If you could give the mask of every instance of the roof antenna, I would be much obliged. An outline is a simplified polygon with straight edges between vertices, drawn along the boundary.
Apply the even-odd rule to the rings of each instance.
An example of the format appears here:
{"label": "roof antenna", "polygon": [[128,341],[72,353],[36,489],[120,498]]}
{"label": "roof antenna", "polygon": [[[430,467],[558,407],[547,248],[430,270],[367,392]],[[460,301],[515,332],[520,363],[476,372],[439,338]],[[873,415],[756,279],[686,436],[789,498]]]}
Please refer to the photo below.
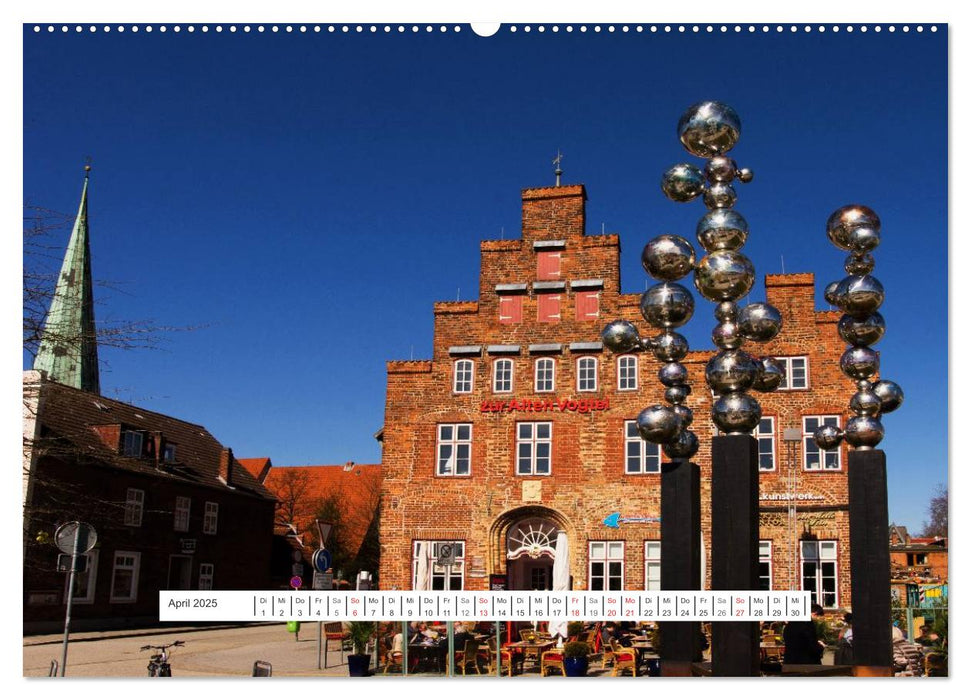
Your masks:
{"label": "roof antenna", "polygon": [[501,227],[501,239],[504,240],[504,227]]}
{"label": "roof antenna", "polygon": [[410,358],[413,362],[414,358],[414,345],[412,344],[411,347]]}
{"label": "roof antenna", "polygon": [[606,223],[602,222],[602,228],[601,232],[603,236],[605,233],[605,224]]}
{"label": "roof antenna", "polygon": [[458,302],[460,299],[460,286],[457,290],[456,302]]}
{"label": "roof antenna", "polygon": [[557,148],[557,156],[553,160],[553,164],[557,167],[554,171],[556,178],[555,186],[560,188],[561,184],[561,176],[563,172],[560,166],[563,157],[561,152]]}
{"label": "roof antenna", "polygon": [[784,261],[784,256],[780,254],[781,263],[782,267],[782,273],[784,276],[785,272]]}

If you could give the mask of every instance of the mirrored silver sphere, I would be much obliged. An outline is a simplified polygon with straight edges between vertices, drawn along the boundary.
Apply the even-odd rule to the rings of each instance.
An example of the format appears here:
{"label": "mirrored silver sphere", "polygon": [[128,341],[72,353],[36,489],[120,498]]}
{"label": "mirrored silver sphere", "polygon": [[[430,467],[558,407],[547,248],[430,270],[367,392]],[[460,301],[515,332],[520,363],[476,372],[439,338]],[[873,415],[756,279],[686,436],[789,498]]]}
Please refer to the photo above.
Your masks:
{"label": "mirrored silver sphere", "polygon": [[692,245],[687,240],[680,236],[669,234],[662,234],[649,241],[643,249],[641,258],[643,267],[648,274],[661,281],[676,281],[693,271],[695,263],[695,252]]}
{"label": "mirrored silver sphere", "polygon": [[744,338],[737,323],[729,321],[721,323],[714,328],[712,332],[712,341],[718,348],[727,350],[741,348]]}
{"label": "mirrored silver sphere", "polygon": [[743,183],[748,183],[752,181],[754,177],[754,172],[749,168],[742,168],[738,170],[737,175],[738,179]]}
{"label": "mirrored silver sphere", "polygon": [[692,294],[683,286],[674,282],[664,282],[653,286],[643,293],[640,302],[640,309],[645,320],[655,328],[676,328],[686,323],[692,316],[694,309],[694,300]]}
{"label": "mirrored silver sphere", "polygon": [[772,305],[762,302],[756,302],[743,307],[739,312],[738,321],[741,332],[744,337],[755,342],[766,342],[776,337],[782,328],[782,317],[780,312]]}
{"label": "mirrored silver sphere", "polygon": [[705,372],[706,381],[710,389],[719,394],[742,391],[751,387],[759,373],[760,368],[749,354],[741,350],[723,350],[711,358],[706,365]]}
{"label": "mirrored silver sphere", "polygon": [[869,253],[858,254],[852,252],[846,259],[844,263],[844,270],[850,275],[865,275],[871,273],[875,265],[874,257]]}
{"label": "mirrored silver sphere", "polygon": [[843,430],[837,426],[829,425],[823,425],[816,430],[813,436],[814,442],[820,449],[827,450],[831,450],[837,448],[843,440]]}
{"label": "mirrored silver sphere", "polygon": [[879,371],[879,354],[874,350],[866,346],[854,346],[847,349],[840,358],[840,367],[844,374],[854,380],[867,379]]}
{"label": "mirrored silver sphere", "polygon": [[841,306],[837,293],[840,283],[839,281],[835,281],[828,284],[825,288],[824,293],[824,297],[828,304],[832,306],[839,307]]}
{"label": "mirrored silver sphere", "polygon": [[736,163],[732,158],[725,156],[719,156],[710,159],[705,166],[705,174],[709,182],[720,182],[729,183],[735,178],[738,169]]}
{"label": "mirrored silver sphere", "polygon": [[849,315],[844,315],[840,318],[837,328],[839,336],[850,345],[870,346],[875,345],[883,337],[886,328],[884,319],[879,312],[875,312],[864,318],[859,319]]}
{"label": "mirrored silver sphere", "polygon": [[867,226],[861,226],[850,231],[848,238],[848,244],[853,251],[859,254],[869,253],[877,248],[880,242],[880,234],[878,230]]}
{"label": "mirrored silver sphere", "polygon": [[759,371],[751,388],[761,392],[772,392],[779,388],[785,380],[786,374],[785,365],[777,359],[773,357],[764,357],[756,359]]}
{"label": "mirrored silver sphere", "polygon": [[884,290],[879,280],[871,275],[851,275],[841,280],[836,291],[836,296],[841,308],[845,313],[861,318],[868,316],[878,310],[884,300]]}
{"label": "mirrored silver sphere", "polygon": [[879,232],[880,228],[880,220],[876,213],[866,206],[853,204],[842,207],[831,214],[826,224],[827,236],[834,245],[844,250],[852,250],[849,235],[854,229],[866,227]]}
{"label": "mirrored silver sphere", "polygon": [[737,200],[737,195],[731,184],[722,182],[717,182],[708,186],[704,194],[703,200],[706,206],[710,209],[728,209],[734,206]]}
{"label": "mirrored silver sphere", "polygon": [[696,227],[696,236],[699,243],[707,252],[714,252],[720,250],[738,250],[745,244],[749,231],[749,226],[743,216],[733,209],[721,208],[707,212],[699,221]]}
{"label": "mirrored silver sphere", "polygon": [[640,345],[640,338],[637,328],[630,322],[626,320],[621,319],[610,322],[604,329],[601,334],[602,343],[611,351],[620,354],[627,353],[639,347]]}
{"label": "mirrored silver sphere", "polygon": [[653,340],[654,345],[651,349],[656,359],[663,362],[674,362],[682,360],[686,355],[689,350],[688,342],[685,337],[676,332],[669,331],[656,336]]}
{"label": "mirrored silver sphere", "polygon": [[879,419],[873,416],[854,416],[848,420],[844,432],[844,438],[851,446],[862,449],[869,449],[877,446],[884,437],[884,429]]}
{"label": "mirrored silver sphere", "polygon": [[872,385],[872,391],[881,399],[881,414],[889,413],[897,409],[902,403],[904,399],[904,394],[901,387],[893,381],[887,380],[881,380]]}
{"label": "mirrored silver sphere", "polygon": [[724,301],[717,304],[714,313],[716,319],[721,322],[733,322],[737,321],[738,307],[733,301]]}
{"label": "mirrored silver sphere", "polygon": [[677,404],[672,407],[681,419],[683,427],[686,428],[693,422],[693,410],[682,404]]}
{"label": "mirrored silver sphere", "polygon": [[726,250],[710,253],[699,262],[695,270],[694,283],[699,292],[707,299],[714,302],[738,299],[748,293],[754,283],[755,275],[754,266],[748,258],[739,252]]}
{"label": "mirrored silver sphere", "polygon": [[700,169],[693,165],[684,163],[671,166],[662,176],[661,189],[668,198],[676,202],[688,202],[703,193],[706,187],[706,183],[704,175]]}
{"label": "mirrored silver sphere", "polygon": [[682,364],[678,362],[670,362],[665,364],[659,369],[658,374],[659,379],[662,385],[668,387],[687,383],[688,373],[687,368]]}
{"label": "mirrored silver sphere", "polygon": [[851,397],[849,405],[851,410],[857,415],[868,416],[875,416],[879,414],[881,410],[881,401],[878,395],[871,390],[859,390]]}
{"label": "mirrored silver sphere", "polygon": [[697,453],[699,446],[698,438],[691,430],[682,430],[675,439],[671,442],[664,444],[662,448],[665,454],[672,459],[689,459]]}
{"label": "mirrored silver sphere", "polygon": [[639,433],[643,439],[656,444],[664,444],[672,441],[682,429],[681,419],[671,407],[658,404],[648,407],[641,411],[636,420]]}
{"label": "mirrored silver sphere", "polygon": [[727,434],[748,434],[758,425],[762,412],[758,401],[749,395],[741,392],[732,392],[719,397],[714,403],[712,409],[712,418],[719,430]]}
{"label": "mirrored silver sphere", "polygon": [[691,393],[690,385],[684,384],[679,384],[665,388],[665,399],[670,403],[674,405],[679,405],[683,403]]}
{"label": "mirrored silver sphere", "polygon": [[741,123],[737,114],[730,106],[714,101],[704,101],[691,106],[680,118],[677,129],[680,141],[689,152],[698,157],[709,158],[725,154],[735,146],[741,134]]}

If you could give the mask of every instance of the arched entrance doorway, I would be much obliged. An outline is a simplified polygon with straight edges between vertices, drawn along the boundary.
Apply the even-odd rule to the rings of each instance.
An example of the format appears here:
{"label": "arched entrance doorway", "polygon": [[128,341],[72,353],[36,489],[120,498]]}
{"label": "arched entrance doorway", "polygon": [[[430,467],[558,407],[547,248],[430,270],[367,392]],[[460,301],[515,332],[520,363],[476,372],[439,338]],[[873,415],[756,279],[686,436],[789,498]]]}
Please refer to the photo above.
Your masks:
{"label": "arched entrance doorway", "polygon": [[[506,589],[511,590],[552,590],[554,586],[553,573],[557,550],[557,541],[559,533],[565,533],[568,544],[573,538],[572,529],[563,515],[557,511],[540,506],[528,506],[509,511],[499,516],[494,523],[491,535],[493,571],[506,573]],[[566,571],[571,569],[567,560]]]}

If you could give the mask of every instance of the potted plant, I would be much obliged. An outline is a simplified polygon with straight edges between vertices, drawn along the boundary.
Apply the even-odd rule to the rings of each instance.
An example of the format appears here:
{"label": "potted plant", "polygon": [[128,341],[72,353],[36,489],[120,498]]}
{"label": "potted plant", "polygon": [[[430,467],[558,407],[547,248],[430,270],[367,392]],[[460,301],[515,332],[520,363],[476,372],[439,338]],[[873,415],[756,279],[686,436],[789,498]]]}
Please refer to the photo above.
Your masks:
{"label": "potted plant", "polygon": [[579,641],[573,641],[565,644],[563,651],[563,659],[565,675],[569,677],[581,677],[586,676],[589,664],[588,659],[590,651],[589,645],[585,642]]}
{"label": "potted plant", "polygon": [[362,677],[367,675],[370,663],[371,655],[367,653],[367,648],[370,641],[375,632],[376,626],[375,622],[351,621],[348,625],[348,632],[353,648],[354,653],[347,656],[350,677]]}
{"label": "potted plant", "polygon": [[578,640],[584,629],[584,623],[580,621],[572,621],[568,623],[567,632],[570,640]]}

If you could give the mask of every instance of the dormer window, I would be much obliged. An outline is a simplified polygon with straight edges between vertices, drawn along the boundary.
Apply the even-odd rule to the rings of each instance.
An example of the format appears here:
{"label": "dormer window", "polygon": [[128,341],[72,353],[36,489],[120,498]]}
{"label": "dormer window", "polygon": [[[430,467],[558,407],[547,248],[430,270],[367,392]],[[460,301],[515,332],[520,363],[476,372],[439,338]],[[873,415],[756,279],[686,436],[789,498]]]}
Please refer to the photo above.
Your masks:
{"label": "dormer window", "polygon": [[163,461],[169,463],[176,461],[176,445],[171,443],[165,443],[163,450]]}
{"label": "dormer window", "polygon": [[126,430],[122,432],[121,452],[124,456],[135,457],[141,457],[143,452],[144,435],[141,431]]}

